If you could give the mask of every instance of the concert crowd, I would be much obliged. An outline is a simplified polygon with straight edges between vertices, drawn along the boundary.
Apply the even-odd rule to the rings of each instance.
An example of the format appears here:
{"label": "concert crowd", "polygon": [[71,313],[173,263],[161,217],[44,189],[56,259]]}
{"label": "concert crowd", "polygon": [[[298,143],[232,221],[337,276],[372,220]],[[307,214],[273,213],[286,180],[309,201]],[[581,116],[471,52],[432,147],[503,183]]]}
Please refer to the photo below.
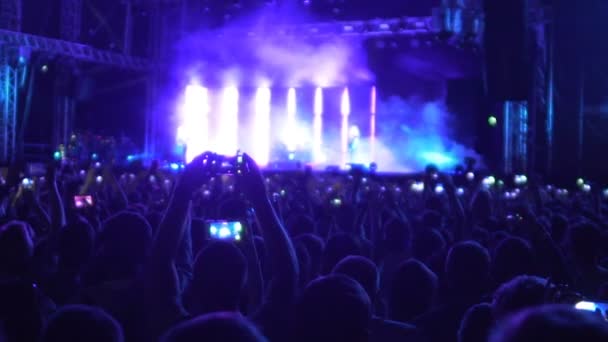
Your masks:
{"label": "concert crowd", "polygon": [[587,184],[562,190],[529,176],[516,182],[487,182],[489,176],[471,168],[455,174],[430,167],[423,174],[391,178],[359,168],[346,172],[314,172],[309,169],[287,172],[263,172],[247,154],[231,158],[205,153],[183,168],[166,168],[161,164],[126,168],[104,160],[50,162],[38,175],[12,165],[0,180],[0,341],[30,342],[83,341],[99,342],[146,341],[180,342],[191,341],[387,341],[473,342],[556,341],[607,341],[608,266],[607,196],[597,187]]}

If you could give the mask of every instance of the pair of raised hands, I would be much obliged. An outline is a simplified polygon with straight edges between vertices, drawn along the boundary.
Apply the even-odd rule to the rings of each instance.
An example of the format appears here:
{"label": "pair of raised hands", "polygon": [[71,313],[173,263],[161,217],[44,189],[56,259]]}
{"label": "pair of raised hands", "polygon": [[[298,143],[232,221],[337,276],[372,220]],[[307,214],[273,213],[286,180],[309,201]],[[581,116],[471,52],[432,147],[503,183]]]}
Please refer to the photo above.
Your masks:
{"label": "pair of raised hands", "polygon": [[[221,173],[222,164],[227,158],[211,152],[205,152],[197,157],[187,165],[181,179],[180,184],[181,189],[185,191],[195,191],[199,189],[208,182],[211,177],[214,177]],[[248,154],[243,154],[236,157],[243,159],[234,165],[234,169],[231,173],[236,179],[236,183],[237,189],[241,192],[251,201],[258,199],[267,199],[267,192],[265,182],[261,172],[255,161]]]}

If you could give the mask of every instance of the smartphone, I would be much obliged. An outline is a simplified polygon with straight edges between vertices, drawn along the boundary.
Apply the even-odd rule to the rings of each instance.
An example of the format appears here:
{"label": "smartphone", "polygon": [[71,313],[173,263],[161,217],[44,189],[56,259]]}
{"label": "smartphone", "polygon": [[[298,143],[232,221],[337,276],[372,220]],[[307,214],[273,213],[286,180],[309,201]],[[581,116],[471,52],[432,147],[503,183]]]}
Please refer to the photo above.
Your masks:
{"label": "smartphone", "polygon": [[75,196],[74,197],[74,202],[75,208],[79,209],[93,207],[94,205],[93,199],[91,195],[77,195]]}
{"label": "smartphone", "polygon": [[239,221],[209,221],[207,222],[209,237],[213,239],[226,240],[239,241],[243,238],[244,230],[243,224]]}
{"label": "smartphone", "polygon": [[578,310],[588,311],[597,313],[603,315],[601,316],[608,320],[608,303],[595,302],[587,301],[580,301],[575,304],[575,308]]}

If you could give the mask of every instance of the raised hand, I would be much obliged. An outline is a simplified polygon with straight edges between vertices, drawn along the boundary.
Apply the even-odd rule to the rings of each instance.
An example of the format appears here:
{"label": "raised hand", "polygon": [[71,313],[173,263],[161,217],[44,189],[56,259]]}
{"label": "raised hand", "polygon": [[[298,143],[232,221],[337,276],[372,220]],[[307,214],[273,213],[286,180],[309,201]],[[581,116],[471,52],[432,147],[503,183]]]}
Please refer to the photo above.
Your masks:
{"label": "raised hand", "polygon": [[213,176],[213,163],[217,158],[216,154],[209,152],[205,152],[197,157],[187,165],[179,183],[180,190],[193,192],[199,189],[207,182],[209,178]]}
{"label": "raised hand", "polygon": [[248,199],[254,203],[260,203],[260,201],[268,201],[266,185],[265,181],[259,168],[255,161],[247,154],[242,154],[244,170],[237,177],[237,187],[243,192],[247,199]]}

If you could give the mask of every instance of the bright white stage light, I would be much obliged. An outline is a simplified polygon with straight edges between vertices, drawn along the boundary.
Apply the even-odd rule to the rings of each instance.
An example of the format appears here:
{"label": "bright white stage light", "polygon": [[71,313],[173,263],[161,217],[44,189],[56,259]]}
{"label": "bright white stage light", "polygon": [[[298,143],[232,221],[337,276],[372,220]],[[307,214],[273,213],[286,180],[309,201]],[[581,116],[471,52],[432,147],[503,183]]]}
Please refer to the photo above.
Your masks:
{"label": "bright white stage light", "polygon": [[221,111],[219,115],[220,126],[215,141],[215,152],[227,155],[235,155],[238,149],[238,120],[239,98],[239,90],[235,87],[228,87],[223,90],[222,99]]}
{"label": "bright white stage light", "polygon": [[182,109],[182,125],[178,128],[177,135],[180,142],[186,144],[186,162],[190,162],[193,158],[202,153],[209,147],[208,130],[209,101],[207,89],[199,85],[192,84],[186,87],[184,102]]}
{"label": "bright white stage light", "polygon": [[323,89],[319,87],[315,89],[314,104],[314,108],[313,131],[313,161],[316,163],[323,163],[325,160],[322,150],[323,140],[323,136],[322,132],[323,128],[323,121],[322,117],[323,113]]}
{"label": "bright white stage light", "polygon": [[377,101],[377,97],[376,88],[374,85],[371,89],[371,93],[370,118],[370,140],[371,160],[373,163],[376,159],[376,119]]}
{"label": "bright white stage light", "polygon": [[287,101],[287,119],[286,140],[286,144],[289,151],[292,152],[297,149],[297,126],[296,128],[297,121],[296,114],[297,110],[296,99],[296,91],[294,88],[290,88],[288,92]]}
{"label": "bright white stage light", "polygon": [[258,88],[256,96],[255,119],[255,135],[254,158],[259,165],[267,165],[270,157],[270,125],[271,103],[271,92],[269,88]]}
{"label": "bright white stage light", "polygon": [[341,102],[342,125],[341,126],[341,143],[342,161],[342,165],[346,165],[348,163],[349,141],[349,117],[351,109],[350,102],[350,98],[348,88],[345,88],[342,95]]}

